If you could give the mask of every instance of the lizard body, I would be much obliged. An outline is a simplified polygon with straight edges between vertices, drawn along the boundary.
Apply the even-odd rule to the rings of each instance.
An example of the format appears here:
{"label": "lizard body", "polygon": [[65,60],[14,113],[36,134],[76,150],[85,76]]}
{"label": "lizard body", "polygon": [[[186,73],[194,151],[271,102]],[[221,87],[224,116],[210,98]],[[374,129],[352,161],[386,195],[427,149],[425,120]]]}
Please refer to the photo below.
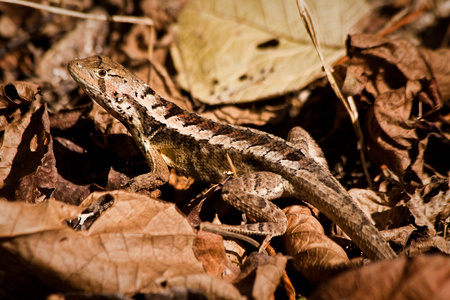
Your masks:
{"label": "lizard body", "polygon": [[119,64],[104,56],[94,56],[84,59],[77,59],[69,63],[69,72],[87,94],[127,127],[152,168],[152,175],[146,179],[149,187],[156,187],[167,182],[169,173],[167,165],[175,168],[182,173],[199,180],[214,183],[220,182],[230,175],[230,167],[226,159],[228,154],[240,175],[227,182],[223,189],[223,199],[262,223],[249,224],[236,226],[224,225],[226,230],[249,234],[264,234],[270,236],[285,234],[287,222],[286,217],[279,208],[267,200],[288,196],[292,196],[310,203],[316,207],[342,228],[370,259],[385,259],[395,257],[395,253],[341,185],[331,174],[324,163],[313,158],[294,141],[290,142],[276,136],[260,131],[239,126],[218,123],[182,109],[157,95],[151,88]]}

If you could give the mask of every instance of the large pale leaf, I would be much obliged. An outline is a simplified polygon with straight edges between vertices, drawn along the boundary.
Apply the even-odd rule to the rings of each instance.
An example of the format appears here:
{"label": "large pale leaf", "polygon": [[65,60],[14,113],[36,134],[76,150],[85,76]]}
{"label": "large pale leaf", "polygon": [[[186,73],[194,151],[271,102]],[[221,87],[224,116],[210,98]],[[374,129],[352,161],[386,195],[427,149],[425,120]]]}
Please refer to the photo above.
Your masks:
{"label": "large pale leaf", "polygon": [[[179,74],[178,80],[182,87],[190,91],[194,97],[207,104],[217,104],[247,102],[283,94],[304,87],[321,72],[320,62],[300,19],[295,0],[284,0],[280,1],[250,0],[233,1],[225,0],[191,0],[179,16],[177,25],[173,28],[176,35],[176,45],[172,49],[172,55]],[[346,53],[343,47],[346,35],[351,32],[352,25],[366,13],[368,8],[364,1],[354,0],[316,0],[307,2],[318,32],[325,58],[331,63]]]}
{"label": "large pale leaf", "polygon": [[[131,295],[141,292],[160,292],[168,287],[165,282],[172,278],[204,273],[200,262],[195,258],[192,248],[192,243],[195,236],[193,230],[182,215],[178,213],[174,205],[143,195],[121,192],[94,193],[85,200],[79,208],[56,201],[51,201],[34,205],[21,202],[13,202],[0,201],[0,232],[1,240],[0,247],[21,260],[31,273],[45,283],[61,290],[79,290],[95,293],[113,293],[120,292],[126,295]],[[87,231],[75,231],[62,223],[65,218],[71,217],[83,207],[102,199],[114,201],[113,205],[105,211]]]}

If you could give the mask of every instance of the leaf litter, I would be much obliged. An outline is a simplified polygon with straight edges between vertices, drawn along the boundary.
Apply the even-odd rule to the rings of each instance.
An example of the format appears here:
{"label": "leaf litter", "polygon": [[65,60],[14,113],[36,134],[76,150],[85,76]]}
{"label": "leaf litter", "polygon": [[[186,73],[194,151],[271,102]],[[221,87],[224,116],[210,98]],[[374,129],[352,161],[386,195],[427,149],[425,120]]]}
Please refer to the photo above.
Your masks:
{"label": "leaf litter", "polygon": [[[329,93],[329,86],[321,79],[311,81],[321,74],[320,66],[311,67],[311,73],[295,66],[292,56],[280,57],[288,62],[273,61],[273,54],[287,45],[282,38],[286,32],[301,26],[297,11],[281,16],[278,5],[293,5],[289,1],[276,3],[265,21],[257,20],[266,3],[248,0],[232,4],[237,10],[219,6],[230,2],[143,1],[139,3],[108,2],[108,7],[92,9],[92,3],[67,4],[66,8],[88,11],[92,14],[136,15],[142,12],[153,19],[155,29],[144,26],[81,20],[0,3],[0,24],[9,24],[0,28],[0,74],[3,84],[0,89],[0,235],[0,297],[10,299],[64,297],[122,299],[133,297],[197,297],[227,299],[261,299],[309,296],[313,299],[359,298],[370,294],[371,299],[444,299],[448,292],[448,219],[450,214],[449,169],[449,84],[450,64],[448,43],[430,50],[420,36],[443,23],[419,23],[420,19],[446,15],[440,6],[421,11],[412,22],[397,30],[415,39],[376,36],[368,33],[377,30],[400,9],[390,2],[366,19],[371,25],[355,29],[366,34],[350,35],[346,44],[349,60],[335,67],[344,95],[354,97],[363,129],[369,172],[374,189],[370,189],[364,179],[353,133],[341,106]],[[172,170],[170,183],[159,191],[137,194],[122,191],[122,187],[134,176],[149,171],[148,166],[125,128],[77,89],[65,70],[65,63],[74,58],[101,52],[124,64],[166,98],[182,106],[222,122],[251,125],[284,137],[292,126],[301,125],[313,135],[322,147],[333,174],[340,180],[401,257],[392,261],[367,264],[360,252],[344,234],[311,206],[291,206],[291,200],[277,201],[289,218],[288,234],[272,242],[277,256],[255,253],[256,249],[239,241],[196,230],[191,224],[215,219],[227,223],[241,223],[241,214],[220,202],[220,189],[205,192],[207,185],[179,176]],[[313,12],[335,21],[316,25],[333,43],[340,44],[330,62],[343,55],[344,37],[352,32],[350,22],[337,25],[336,16],[344,20],[344,16],[320,4],[309,4]],[[209,26],[195,27],[207,17],[210,21],[221,14],[225,38],[239,41],[226,27],[234,24],[242,35],[257,39],[260,48],[251,46],[249,42],[236,51]],[[256,81],[249,65],[236,63],[236,56],[258,50],[258,66],[266,64],[269,72]],[[187,69],[211,62],[216,69],[237,68],[228,81],[215,71],[199,77]],[[208,51],[208,60],[186,59],[188,50],[202,58],[203,50],[227,45],[226,51]],[[352,16],[357,16],[350,1],[337,1],[341,8]],[[248,24],[257,24],[258,35],[247,32]],[[286,90],[287,83],[295,77],[305,78]],[[182,30],[188,30],[189,44],[183,44]],[[151,63],[148,62],[148,44],[152,45]],[[296,291],[289,294],[289,277]],[[255,14],[246,20],[243,11]]]}

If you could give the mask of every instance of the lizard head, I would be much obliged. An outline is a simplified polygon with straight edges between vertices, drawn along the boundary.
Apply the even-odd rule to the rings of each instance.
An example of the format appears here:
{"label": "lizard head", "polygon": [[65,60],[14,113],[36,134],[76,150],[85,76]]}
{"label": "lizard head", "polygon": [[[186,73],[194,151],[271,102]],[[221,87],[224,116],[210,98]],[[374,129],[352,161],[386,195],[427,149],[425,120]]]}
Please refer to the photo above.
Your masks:
{"label": "lizard head", "polygon": [[94,56],[82,59],[76,59],[68,63],[68,69],[70,74],[82,89],[94,100],[115,117],[124,123],[128,122],[130,117],[136,114],[134,104],[138,95],[136,91],[145,84],[132,74],[121,65],[115,62],[106,56],[100,55]]}

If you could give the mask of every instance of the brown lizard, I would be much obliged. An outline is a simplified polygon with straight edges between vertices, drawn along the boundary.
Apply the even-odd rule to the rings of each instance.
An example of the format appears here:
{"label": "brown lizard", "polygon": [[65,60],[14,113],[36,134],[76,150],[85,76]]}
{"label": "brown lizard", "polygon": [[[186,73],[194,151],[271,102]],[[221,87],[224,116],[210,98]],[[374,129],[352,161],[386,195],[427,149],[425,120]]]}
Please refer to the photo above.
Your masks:
{"label": "brown lizard", "polygon": [[69,64],[69,72],[82,89],[94,100],[125,125],[133,137],[146,158],[152,170],[151,174],[141,175],[130,182],[129,189],[137,190],[144,181],[148,188],[155,188],[167,182],[169,176],[168,165],[176,169],[183,174],[206,182],[217,183],[221,182],[230,175],[230,167],[226,157],[229,156],[239,174],[224,184],[221,197],[236,208],[257,220],[259,223],[239,225],[220,225],[220,229],[243,234],[261,234],[270,237],[284,234],[287,224],[287,220],[283,212],[269,200],[284,197],[294,197],[312,204],[342,228],[362,251],[371,259],[388,259],[396,256],[394,252],[346,191],[328,170],[324,161],[316,161],[299,142],[312,146],[313,150],[318,148],[306,132],[297,128],[288,141],[273,135],[253,129],[215,122],[185,110],[162,98],[146,84],[122,66],[105,56],[94,56],[89,58],[72,60]]}

